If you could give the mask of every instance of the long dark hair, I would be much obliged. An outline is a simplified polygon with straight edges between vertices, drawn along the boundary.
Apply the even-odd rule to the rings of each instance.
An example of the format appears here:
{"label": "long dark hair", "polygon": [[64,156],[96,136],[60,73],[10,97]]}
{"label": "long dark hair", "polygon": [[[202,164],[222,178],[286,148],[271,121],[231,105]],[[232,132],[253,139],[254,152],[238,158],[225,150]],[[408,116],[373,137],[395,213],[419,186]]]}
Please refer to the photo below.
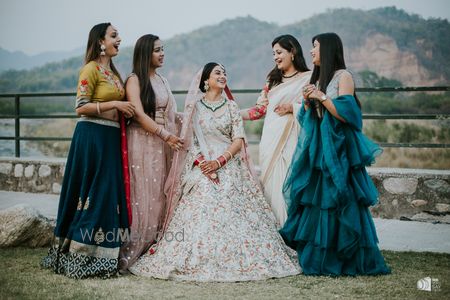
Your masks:
{"label": "long dark hair", "polygon": [[[272,42],[272,49],[275,44],[279,44],[282,48],[292,53],[294,56],[293,64],[295,69],[300,72],[309,71],[309,69],[306,64],[303,54],[302,48],[300,44],[296,38],[292,35],[286,34],[287,35],[282,35],[275,38]],[[282,81],[282,71],[276,66],[271,70],[267,76],[267,79],[269,83],[269,89],[281,83]]]}
{"label": "long dark hair", "polygon": [[220,64],[215,62],[209,62],[204,66],[201,77],[199,85],[199,89],[203,92],[206,92],[205,87],[205,82],[208,78],[209,79],[211,73],[216,66],[219,66],[224,67]]}
{"label": "long dark hair", "polygon": [[150,70],[152,66],[152,55],[154,47],[155,41],[159,40],[158,36],[150,34],[147,34],[140,37],[137,41],[134,49],[133,62],[133,68],[132,72],[138,77],[140,89],[140,96],[144,111],[149,116],[154,119],[156,111],[156,99],[155,93],[150,80]]}
{"label": "long dark hair", "polygon": [[[101,49],[100,48],[100,41],[105,39],[106,32],[108,27],[113,25],[108,22],[106,23],[101,23],[93,26],[89,33],[85,57],[84,64],[97,60],[100,56]],[[119,79],[123,84],[120,74],[113,63],[112,58],[110,62],[110,67],[113,72]]]}
{"label": "long dark hair", "polygon": [[[343,44],[339,36],[335,33],[324,33],[316,35],[312,39],[312,43],[317,40],[320,44],[320,66],[315,65],[311,76],[310,83],[313,84],[319,83],[319,87],[322,92],[326,94],[326,90],[336,71],[342,69],[346,69],[344,58]],[[361,107],[360,102],[355,93],[353,93],[359,107]]]}

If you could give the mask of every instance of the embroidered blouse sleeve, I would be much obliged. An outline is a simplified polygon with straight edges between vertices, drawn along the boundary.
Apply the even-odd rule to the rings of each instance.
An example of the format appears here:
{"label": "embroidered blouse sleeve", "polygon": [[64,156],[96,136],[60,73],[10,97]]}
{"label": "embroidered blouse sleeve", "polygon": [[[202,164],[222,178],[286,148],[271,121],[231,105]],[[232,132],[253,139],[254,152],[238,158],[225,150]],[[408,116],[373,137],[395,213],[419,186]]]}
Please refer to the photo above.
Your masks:
{"label": "embroidered blouse sleeve", "polygon": [[268,103],[267,95],[269,91],[268,84],[266,84],[261,91],[260,95],[255,105],[247,110],[249,117],[250,120],[257,120],[263,118],[266,114]]}
{"label": "embroidered blouse sleeve", "polygon": [[78,82],[77,90],[76,105],[76,109],[90,102],[95,88],[96,82],[98,79],[98,74],[96,69],[94,65],[90,63],[88,63],[81,69]]}
{"label": "embroidered blouse sleeve", "polygon": [[232,131],[231,136],[232,140],[243,138],[245,139],[245,135],[244,128],[243,120],[240,114],[238,106],[235,101],[229,101],[229,106],[231,118],[231,123]]}

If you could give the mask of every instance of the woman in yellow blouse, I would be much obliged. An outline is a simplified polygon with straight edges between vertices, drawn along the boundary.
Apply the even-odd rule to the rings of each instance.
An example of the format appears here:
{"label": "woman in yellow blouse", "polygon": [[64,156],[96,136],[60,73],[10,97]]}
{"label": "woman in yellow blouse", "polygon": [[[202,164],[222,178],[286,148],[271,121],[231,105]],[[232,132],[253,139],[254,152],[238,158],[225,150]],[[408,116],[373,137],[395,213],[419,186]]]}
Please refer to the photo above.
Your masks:
{"label": "woman in yellow blouse", "polygon": [[108,277],[117,272],[119,250],[125,231],[129,228],[123,180],[120,139],[119,112],[130,118],[134,115],[134,105],[124,100],[125,93],[120,76],[111,59],[118,54],[121,40],[116,29],[109,23],[100,23],[91,29],[88,40],[84,66],[81,70],[78,85],[76,104],[76,113],[81,116],[75,129],[66,165],[62,189],[60,197],[55,234],[55,241],[42,263],[44,267],[51,268],[56,272],[74,278],[83,278],[95,276]]}

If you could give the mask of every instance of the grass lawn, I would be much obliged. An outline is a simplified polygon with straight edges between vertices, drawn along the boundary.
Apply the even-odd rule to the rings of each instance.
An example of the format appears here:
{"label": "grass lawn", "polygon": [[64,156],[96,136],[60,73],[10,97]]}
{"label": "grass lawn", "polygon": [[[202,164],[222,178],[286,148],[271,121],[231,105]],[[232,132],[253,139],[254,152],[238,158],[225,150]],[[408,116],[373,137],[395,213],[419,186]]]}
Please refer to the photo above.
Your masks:
{"label": "grass lawn", "polygon": [[[369,276],[333,278],[329,277],[314,277],[301,275],[280,279],[275,279],[264,281],[240,283],[185,283],[143,278],[130,275],[109,279],[95,279],[73,280],[40,268],[39,263],[47,250],[42,248],[38,249],[13,248],[11,249],[0,249],[0,264],[3,268],[0,272],[0,299],[40,299],[44,298],[67,299],[107,298],[112,299],[123,299],[127,298],[138,299],[184,298],[205,299],[215,298],[242,299],[326,299],[337,298],[352,299],[356,298],[383,299],[450,299],[450,254],[403,252],[382,251],[388,264],[392,269],[392,274],[387,276]],[[440,291],[427,292],[418,290],[416,286],[418,280],[427,276],[439,279]]]}

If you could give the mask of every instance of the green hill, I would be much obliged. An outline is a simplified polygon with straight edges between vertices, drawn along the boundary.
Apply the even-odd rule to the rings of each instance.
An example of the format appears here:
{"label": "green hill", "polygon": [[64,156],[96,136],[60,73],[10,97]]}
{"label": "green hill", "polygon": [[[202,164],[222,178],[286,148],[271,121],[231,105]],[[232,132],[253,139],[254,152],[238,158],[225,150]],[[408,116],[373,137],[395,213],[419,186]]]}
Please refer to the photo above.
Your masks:
{"label": "green hill", "polygon": [[[436,19],[424,19],[416,15],[411,15],[394,7],[388,7],[366,11],[349,9],[331,10],[296,23],[284,26],[259,21],[250,16],[231,19],[165,40],[166,62],[161,72],[167,77],[173,89],[186,89],[194,73],[206,62],[215,61],[223,63],[227,68],[231,88],[260,88],[264,82],[266,74],[273,66],[271,42],[275,36],[286,33],[292,34],[300,39],[307,62],[311,67],[309,51],[311,47],[311,37],[320,32],[335,31],[343,39],[348,67],[356,72],[368,70],[388,79],[394,78],[404,85],[437,85],[450,83],[450,38],[450,26],[448,20]],[[82,61],[81,56],[55,63],[51,63],[28,71],[6,71],[0,74],[0,93],[74,91]],[[132,47],[122,48],[115,62],[124,77],[130,72],[131,67]]]}

